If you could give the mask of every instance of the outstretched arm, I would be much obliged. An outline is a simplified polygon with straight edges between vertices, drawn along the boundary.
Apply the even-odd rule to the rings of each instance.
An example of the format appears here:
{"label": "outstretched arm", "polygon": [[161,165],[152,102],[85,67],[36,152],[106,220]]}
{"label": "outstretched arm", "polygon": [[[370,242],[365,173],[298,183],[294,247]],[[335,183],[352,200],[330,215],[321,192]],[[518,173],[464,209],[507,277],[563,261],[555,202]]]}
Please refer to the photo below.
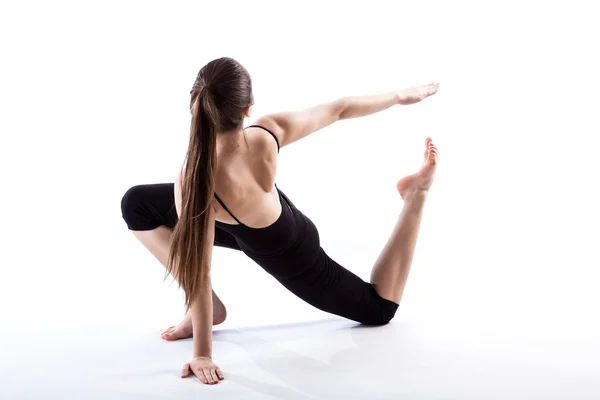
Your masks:
{"label": "outstretched arm", "polygon": [[415,103],[437,92],[439,85],[435,84],[426,85],[383,94],[368,96],[355,96],[341,98],[332,102],[321,104],[304,110],[293,112],[285,112],[268,115],[260,118],[256,123],[270,130],[278,137],[281,147],[290,144],[307,136],[340,120],[367,116],[387,109],[398,104],[406,105]]}
{"label": "outstretched arm", "polygon": [[353,97],[347,97],[343,99],[344,107],[339,117],[340,120],[362,117],[370,115],[387,109],[395,105],[399,104],[399,97],[398,92],[391,92],[389,93],[369,96]]}

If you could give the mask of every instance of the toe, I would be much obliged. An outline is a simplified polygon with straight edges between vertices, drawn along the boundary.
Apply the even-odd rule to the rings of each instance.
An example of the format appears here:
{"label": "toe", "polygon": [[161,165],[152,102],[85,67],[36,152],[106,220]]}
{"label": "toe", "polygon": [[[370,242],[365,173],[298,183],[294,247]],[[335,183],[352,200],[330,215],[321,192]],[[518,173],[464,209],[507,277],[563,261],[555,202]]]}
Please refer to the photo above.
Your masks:
{"label": "toe", "polygon": [[175,336],[175,331],[174,327],[172,327],[170,328],[162,334],[162,337],[165,339],[170,340],[174,338]]}
{"label": "toe", "polygon": [[174,326],[172,326],[168,328],[162,333],[164,334],[169,332],[173,330]]}

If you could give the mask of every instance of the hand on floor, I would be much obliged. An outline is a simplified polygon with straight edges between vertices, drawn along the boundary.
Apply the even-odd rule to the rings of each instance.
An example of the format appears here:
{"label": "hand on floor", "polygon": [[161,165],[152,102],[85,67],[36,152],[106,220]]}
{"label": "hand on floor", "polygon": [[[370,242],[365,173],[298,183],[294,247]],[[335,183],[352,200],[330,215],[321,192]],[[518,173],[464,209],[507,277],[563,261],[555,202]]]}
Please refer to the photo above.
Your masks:
{"label": "hand on floor", "polygon": [[211,359],[207,357],[195,357],[192,361],[184,365],[181,378],[185,378],[190,376],[190,372],[198,377],[204,384],[217,384],[219,381],[225,379],[219,367],[213,363]]}

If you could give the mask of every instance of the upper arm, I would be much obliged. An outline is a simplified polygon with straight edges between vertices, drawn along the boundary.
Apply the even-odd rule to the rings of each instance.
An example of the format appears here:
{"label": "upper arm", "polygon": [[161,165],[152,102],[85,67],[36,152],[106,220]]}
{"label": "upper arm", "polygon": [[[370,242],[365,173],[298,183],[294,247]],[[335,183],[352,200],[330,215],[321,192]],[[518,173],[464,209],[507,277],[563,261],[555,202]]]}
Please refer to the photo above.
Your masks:
{"label": "upper arm", "polygon": [[256,123],[272,131],[277,137],[282,147],[301,139],[317,131],[330,125],[338,120],[344,108],[344,103],[342,99],[331,102],[322,104],[302,110],[293,112],[284,112],[268,115],[260,118]]}

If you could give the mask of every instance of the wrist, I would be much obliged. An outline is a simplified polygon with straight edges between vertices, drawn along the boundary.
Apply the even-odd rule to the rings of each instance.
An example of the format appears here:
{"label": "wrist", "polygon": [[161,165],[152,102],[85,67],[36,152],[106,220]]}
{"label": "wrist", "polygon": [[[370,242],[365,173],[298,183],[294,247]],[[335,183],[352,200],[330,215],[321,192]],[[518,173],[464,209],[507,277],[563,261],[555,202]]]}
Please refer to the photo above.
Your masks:
{"label": "wrist", "polygon": [[212,357],[211,356],[201,355],[194,355],[193,360],[208,360],[212,361]]}
{"label": "wrist", "polygon": [[402,105],[404,97],[405,96],[402,96],[401,92],[397,91],[399,92],[395,92],[395,98],[394,96],[395,104],[396,105]]}

